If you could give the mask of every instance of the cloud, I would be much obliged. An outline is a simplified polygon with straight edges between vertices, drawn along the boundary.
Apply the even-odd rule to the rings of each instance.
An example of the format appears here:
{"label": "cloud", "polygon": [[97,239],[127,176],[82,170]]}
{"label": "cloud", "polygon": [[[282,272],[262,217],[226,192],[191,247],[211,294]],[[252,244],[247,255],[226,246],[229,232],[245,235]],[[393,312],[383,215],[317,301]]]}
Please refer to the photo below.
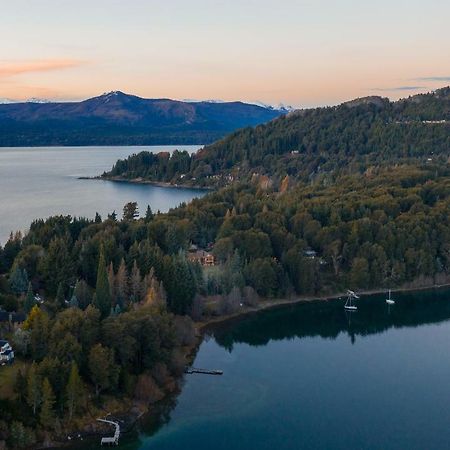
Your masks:
{"label": "cloud", "polygon": [[378,88],[373,88],[371,89],[372,91],[385,92],[406,91],[413,91],[417,90],[426,89],[426,87],[424,86],[396,86],[398,87]]}
{"label": "cloud", "polygon": [[0,62],[0,78],[6,78],[24,74],[42,72],[46,72],[70,68],[76,67],[84,64],[84,61],[69,59],[50,59],[48,60],[13,62]]}
{"label": "cloud", "polygon": [[423,77],[414,79],[417,81],[434,82],[445,82],[450,81],[450,76],[433,76],[431,77]]}

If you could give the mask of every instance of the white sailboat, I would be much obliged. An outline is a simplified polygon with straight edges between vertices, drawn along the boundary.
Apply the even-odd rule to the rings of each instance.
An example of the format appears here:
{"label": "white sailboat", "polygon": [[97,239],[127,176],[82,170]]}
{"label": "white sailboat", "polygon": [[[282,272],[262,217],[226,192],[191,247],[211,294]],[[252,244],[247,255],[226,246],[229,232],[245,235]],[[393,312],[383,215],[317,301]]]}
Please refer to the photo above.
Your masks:
{"label": "white sailboat", "polygon": [[395,302],[396,301],[392,300],[391,295],[391,290],[389,290],[388,298],[386,299],[386,303],[389,305],[395,304]]}
{"label": "white sailboat", "polygon": [[359,296],[356,295],[354,291],[348,290],[347,293],[347,298],[346,302],[344,306],[345,309],[351,311],[355,311],[359,308],[353,304],[353,300],[355,299],[359,299]]}

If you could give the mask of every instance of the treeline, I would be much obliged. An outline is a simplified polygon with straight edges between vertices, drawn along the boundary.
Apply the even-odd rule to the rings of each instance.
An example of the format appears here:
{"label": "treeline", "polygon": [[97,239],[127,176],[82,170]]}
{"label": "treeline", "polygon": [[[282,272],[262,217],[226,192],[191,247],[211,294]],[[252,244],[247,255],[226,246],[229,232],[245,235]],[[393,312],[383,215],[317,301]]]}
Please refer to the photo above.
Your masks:
{"label": "treeline", "polygon": [[[116,163],[112,170],[104,175],[131,178],[142,177],[149,180],[207,186],[224,186],[234,179],[249,179],[253,174],[268,175],[278,182],[286,175],[305,181],[320,178],[334,178],[343,174],[361,173],[371,166],[385,166],[412,161],[420,163],[429,159],[446,161],[449,156],[450,140],[450,88],[444,88],[433,93],[420,95],[396,102],[374,97],[352,101],[336,107],[320,108],[294,112],[263,125],[238,131],[192,155],[175,155],[172,164],[167,155],[159,157],[147,154],[135,155]],[[448,121],[445,123],[427,123],[427,121]]]}
{"label": "treeline", "polygon": [[156,154],[146,151],[135,154],[125,160],[118,160],[114,165],[111,171],[102,175],[108,177],[123,176],[129,179],[135,179],[141,177],[148,180],[155,181],[164,181],[172,179],[186,173],[190,170],[191,160],[190,154],[186,151],[175,150],[172,154],[165,152],[161,152]]}
{"label": "treeline", "polygon": [[[314,294],[348,287],[365,288],[396,286],[425,277],[446,276],[449,266],[449,166],[426,165],[420,168],[406,165],[388,169],[373,169],[365,174],[340,177],[338,183],[329,186],[325,183],[289,185],[287,181],[282,192],[258,180],[248,183],[238,183],[163,214],[153,215],[150,209],[144,218],[136,220],[132,208],[126,209],[126,218],[120,221],[113,215],[103,222],[59,217],[33,223],[27,236],[12,237],[0,254],[3,271],[9,274],[1,299],[4,307],[18,307],[17,294],[24,294],[29,279],[33,291],[43,291],[49,298],[65,299],[82,308],[93,303],[105,317],[112,311],[125,311],[143,300],[151,289],[166,301],[169,311],[178,314],[192,314],[198,306],[199,296],[227,296],[237,287],[243,298],[255,298],[251,292],[244,295],[244,287],[252,288],[261,297],[278,297],[290,294]],[[185,257],[191,244],[204,248],[212,245],[218,266],[205,269]],[[105,295],[99,296],[99,287]],[[19,280],[26,274],[27,280]]]}
{"label": "treeline", "polygon": [[[60,216],[33,222],[26,236],[13,235],[0,251],[0,304],[5,310],[26,311],[28,317],[23,327],[12,335],[12,342],[19,355],[34,363],[16,378],[16,399],[2,402],[6,415],[0,427],[13,445],[18,446],[23,435],[32,440],[34,431],[51,430],[86,412],[90,403],[85,401],[87,392],[94,397],[119,392],[146,398],[159,398],[165,382],[182,369],[183,363],[177,349],[194,339],[189,319],[180,319],[180,314],[200,319],[205,315],[232,313],[244,304],[255,305],[263,298],[324,294],[349,289],[385,288],[418,282],[425,284],[448,281],[450,270],[450,168],[429,164],[420,167],[405,166],[373,169],[362,175],[341,176],[336,183],[300,183],[292,187],[288,180],[281,191],[256,178],[251,182],[237,183],[162,214],[153,214],[149,207],[141,219],[135,203],[126,204],[121,221],[114,212],[103,221],[99,215],[93,220]],[[218,265],[205,268],[187,258],[192,243],[201,248],[211,247]]]}
{"label": "treeline", "polygon": [[[166,312],[153,306],[146,306],[138,310],[126,312],[119,315],[113,314],[103,321],[100,311],[90,304],[85,310],[70,306],[54,315],[48,312],[45,307],[34,306],[23,326],[14,333],[12,343],[17,354],[33,362],[18,370],[12,388],[15,394],[14,399],[1,400],[0,434],[13,448],[25,448],[37,441],[41,442],[47,433],[60,438],[63,430],[74,426],[78,419],[92,413],[101,405],[100,396],[104,394],[115,394],[121,397],[126,396],[144,402],[153,402],[161,399],[168,382],[183,371],[183,361],[173,349],[186,343],[178,331],[172,316]],[[189,324],[182,324],[187,328],[180,328],[189,330]]]}

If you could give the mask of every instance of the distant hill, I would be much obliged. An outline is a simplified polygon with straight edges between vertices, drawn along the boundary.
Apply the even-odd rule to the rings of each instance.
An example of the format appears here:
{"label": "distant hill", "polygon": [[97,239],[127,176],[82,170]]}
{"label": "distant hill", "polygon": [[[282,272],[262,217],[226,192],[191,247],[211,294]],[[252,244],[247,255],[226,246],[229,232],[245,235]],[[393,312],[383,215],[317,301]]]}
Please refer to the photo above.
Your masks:
{"label": "distant hill", "polygon": [[334,177],[340,173],[361,173],[371,167],[415,161],[426,163],[437,160],[448,163],[450,156],[450,88],[444,88],[434,92],[418,95],[394,102],[382,97],[371,97],[361,98],[332,107],[294,111],[262,125],[237,131],[191,156],[186,153],[178,152],[173,155],[153,155],[142,153],[119,162],[104,176],[131,179],[140,178],[144,180],[216,187],[225,185],[236,179],[242,180],[257,176],[269,177],[272,182],[280,182],[287,174],[291,178],[307,181],[320,178]]}
{"label": "distant hill", "polygon": [[267,122],[287,112],[281,109],[277,109],[239,102],[185,102],[166,99],[146,99],[116,91],[79,102],[33,102],[0,104],[0,146],[78,145],[141,145],[164,144],[203,144],[212,142],[237,129]]}

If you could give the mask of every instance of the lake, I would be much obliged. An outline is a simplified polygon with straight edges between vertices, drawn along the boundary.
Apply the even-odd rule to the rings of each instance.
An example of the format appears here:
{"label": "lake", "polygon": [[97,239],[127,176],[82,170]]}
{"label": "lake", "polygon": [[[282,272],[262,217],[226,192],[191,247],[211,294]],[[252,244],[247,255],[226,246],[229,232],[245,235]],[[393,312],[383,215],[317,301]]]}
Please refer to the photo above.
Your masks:
{"label": "lake", "polygon": [[160,419],[144,425],[139,438],[123,437],[121,448],[148,450],[230,450],[369,449],[373,450],[408,449],[449,449],[450,442],[450,289],[423,292],[394,294],[397,304],[389,308],[383,295],[364,297],[358,301],[359,311],[347,314],[343,308],[343,300],[291,306],[263,312],[212,328],[198,351],[194,365],[198,367],[224,370],[224,376],[186,375],[182,393],[166,405]]}
{"label": "lake", "polygon": [[149,203],[154,211],[166,211],[182,202],[186,202],[197,196],[204,195],[205,191],[190,189],[180,189],[96,180],[79,180],[80,176],[96,176],[111,168],[116,160],[144,150],[155,152],[164,151],[172,151],[176,148],[193,153],[200,146],[155,146],[151,147],[70,147],[26,148],[0,148],[0,243],[4,244],[11,231],[26,230],[34,219],[46,217],[57,214],[92,217],[98,212],[104,217],[115,210],[120,218],[124,204],[131,201],[137,201],[143,214]]}

